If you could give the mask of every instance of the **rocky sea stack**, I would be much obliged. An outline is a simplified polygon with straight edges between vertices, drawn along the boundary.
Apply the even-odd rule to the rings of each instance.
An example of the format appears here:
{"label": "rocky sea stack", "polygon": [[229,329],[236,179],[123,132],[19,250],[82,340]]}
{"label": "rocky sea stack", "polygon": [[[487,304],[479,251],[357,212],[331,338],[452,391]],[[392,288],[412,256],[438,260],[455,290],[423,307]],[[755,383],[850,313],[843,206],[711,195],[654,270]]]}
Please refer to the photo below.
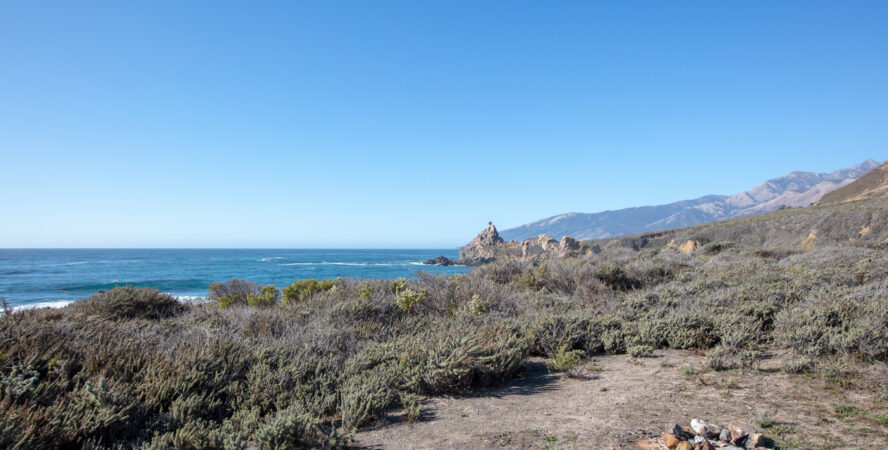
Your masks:
{"label": "rocky sea stack", "polygon": [[592,252],[591,248],[583,242],[565,235],[560,242],[546,235],[542,235],[519,242],[513,241],[505,241],[499,234],[494,224],[489,222],[489,226],[465,246],[460,249],[458,264],[475,266],[485,264],[495,260],[512,258],[531,262],[535,262],[552,257],[562,257],[584,255]]}

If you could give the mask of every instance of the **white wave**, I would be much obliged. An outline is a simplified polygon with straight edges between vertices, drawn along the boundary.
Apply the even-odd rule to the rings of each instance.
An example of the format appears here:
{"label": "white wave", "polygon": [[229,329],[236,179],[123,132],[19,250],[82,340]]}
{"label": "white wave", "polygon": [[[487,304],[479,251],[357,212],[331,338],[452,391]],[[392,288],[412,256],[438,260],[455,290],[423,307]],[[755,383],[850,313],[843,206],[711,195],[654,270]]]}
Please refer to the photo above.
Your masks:
{"label": "white wave", "polygon": [[61,308],[73,303],[73,300],[61,300],[59,301],[52,301],[32,303],[23,305],[14,306],[12,311],[17,311],[40,308]]}
{"label": "white wave", "polygon": [[279,265],[284,266],[309,266],[326,265],[349,266],[399,266],[406,265],[403,263],[362,263],[340,262],[300,262],[296,263],[284,263]]}
{"label": "white wave", "polygon": [[284,257],[280,256],[276,256],[278,257],[265,257],[258,260],[260,262],[267,262],[275,260],[284,259]]}
{"label": "white wave", "polygon": [[[430,266],[437,266],[434,264],[428,264],[428,265],[422,262],[412,262],[408,263],[411,265]],[[451,266],[463,266],[465,265],[459,264],[451,264]]]}
{"label": "white wave", "polygon": [[209,302],[205,296],[183,295],[179,295],[169,294],[174,296],[179,302],[186,303],[204,303]]}
{"label": "white wave", "polygon": [[90,262],[86,261],[79,261],[75,262],[71,262],[56,264],[53,265],[55,266],[61,266],[76,265],[87,264]]}

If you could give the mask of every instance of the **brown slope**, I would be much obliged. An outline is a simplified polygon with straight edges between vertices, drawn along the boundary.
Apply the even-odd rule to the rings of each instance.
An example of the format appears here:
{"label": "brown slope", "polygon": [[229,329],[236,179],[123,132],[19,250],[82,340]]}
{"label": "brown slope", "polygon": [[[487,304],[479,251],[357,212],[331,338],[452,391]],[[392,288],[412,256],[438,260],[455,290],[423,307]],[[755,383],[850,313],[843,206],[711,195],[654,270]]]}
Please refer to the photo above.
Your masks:
{"label": "brown slope", "polygon": [[843,187],[835,190],[823,196],[818,204],[822,205],[835,204],[868,199],[888,197],[888,162],[886,162],[866,174],[854,182]]}

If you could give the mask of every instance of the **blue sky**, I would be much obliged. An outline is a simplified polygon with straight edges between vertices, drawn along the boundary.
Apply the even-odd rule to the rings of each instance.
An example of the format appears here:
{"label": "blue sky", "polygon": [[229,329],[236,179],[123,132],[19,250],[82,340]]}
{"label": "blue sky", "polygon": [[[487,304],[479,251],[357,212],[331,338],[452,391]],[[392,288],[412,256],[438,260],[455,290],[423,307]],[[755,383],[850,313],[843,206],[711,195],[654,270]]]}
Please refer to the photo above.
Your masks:
{"label": "blue sky", "polygon": [[737,192],[793,170],[830,171],[871,159],[888,160],[888,2],[667,2],[375,1],[259,2],[12,2],[0,4],[0,247],[454,247],[465,243],[491,220],[503,229],[567,211],[591,212]]}

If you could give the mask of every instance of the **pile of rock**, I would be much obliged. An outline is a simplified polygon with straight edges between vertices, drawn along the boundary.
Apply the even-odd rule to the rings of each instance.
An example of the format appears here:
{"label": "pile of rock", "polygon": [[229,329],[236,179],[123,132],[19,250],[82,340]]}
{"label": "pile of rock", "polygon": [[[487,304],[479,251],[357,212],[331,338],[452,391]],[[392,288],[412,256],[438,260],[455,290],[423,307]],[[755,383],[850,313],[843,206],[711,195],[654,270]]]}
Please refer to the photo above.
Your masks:
{"label": "pile of rock", "polygon": [[668,424],[662,438],[663,442],[667,448],[681,450],[713,450],[717,448],[723,448],[728,450],[759,449],[773,448],[774,444],[771,440],[758,433],[754,433],[736,424],[729,424],[725,427],[707,423],[696,418],[690,421],[690,427],[677,424]]}

